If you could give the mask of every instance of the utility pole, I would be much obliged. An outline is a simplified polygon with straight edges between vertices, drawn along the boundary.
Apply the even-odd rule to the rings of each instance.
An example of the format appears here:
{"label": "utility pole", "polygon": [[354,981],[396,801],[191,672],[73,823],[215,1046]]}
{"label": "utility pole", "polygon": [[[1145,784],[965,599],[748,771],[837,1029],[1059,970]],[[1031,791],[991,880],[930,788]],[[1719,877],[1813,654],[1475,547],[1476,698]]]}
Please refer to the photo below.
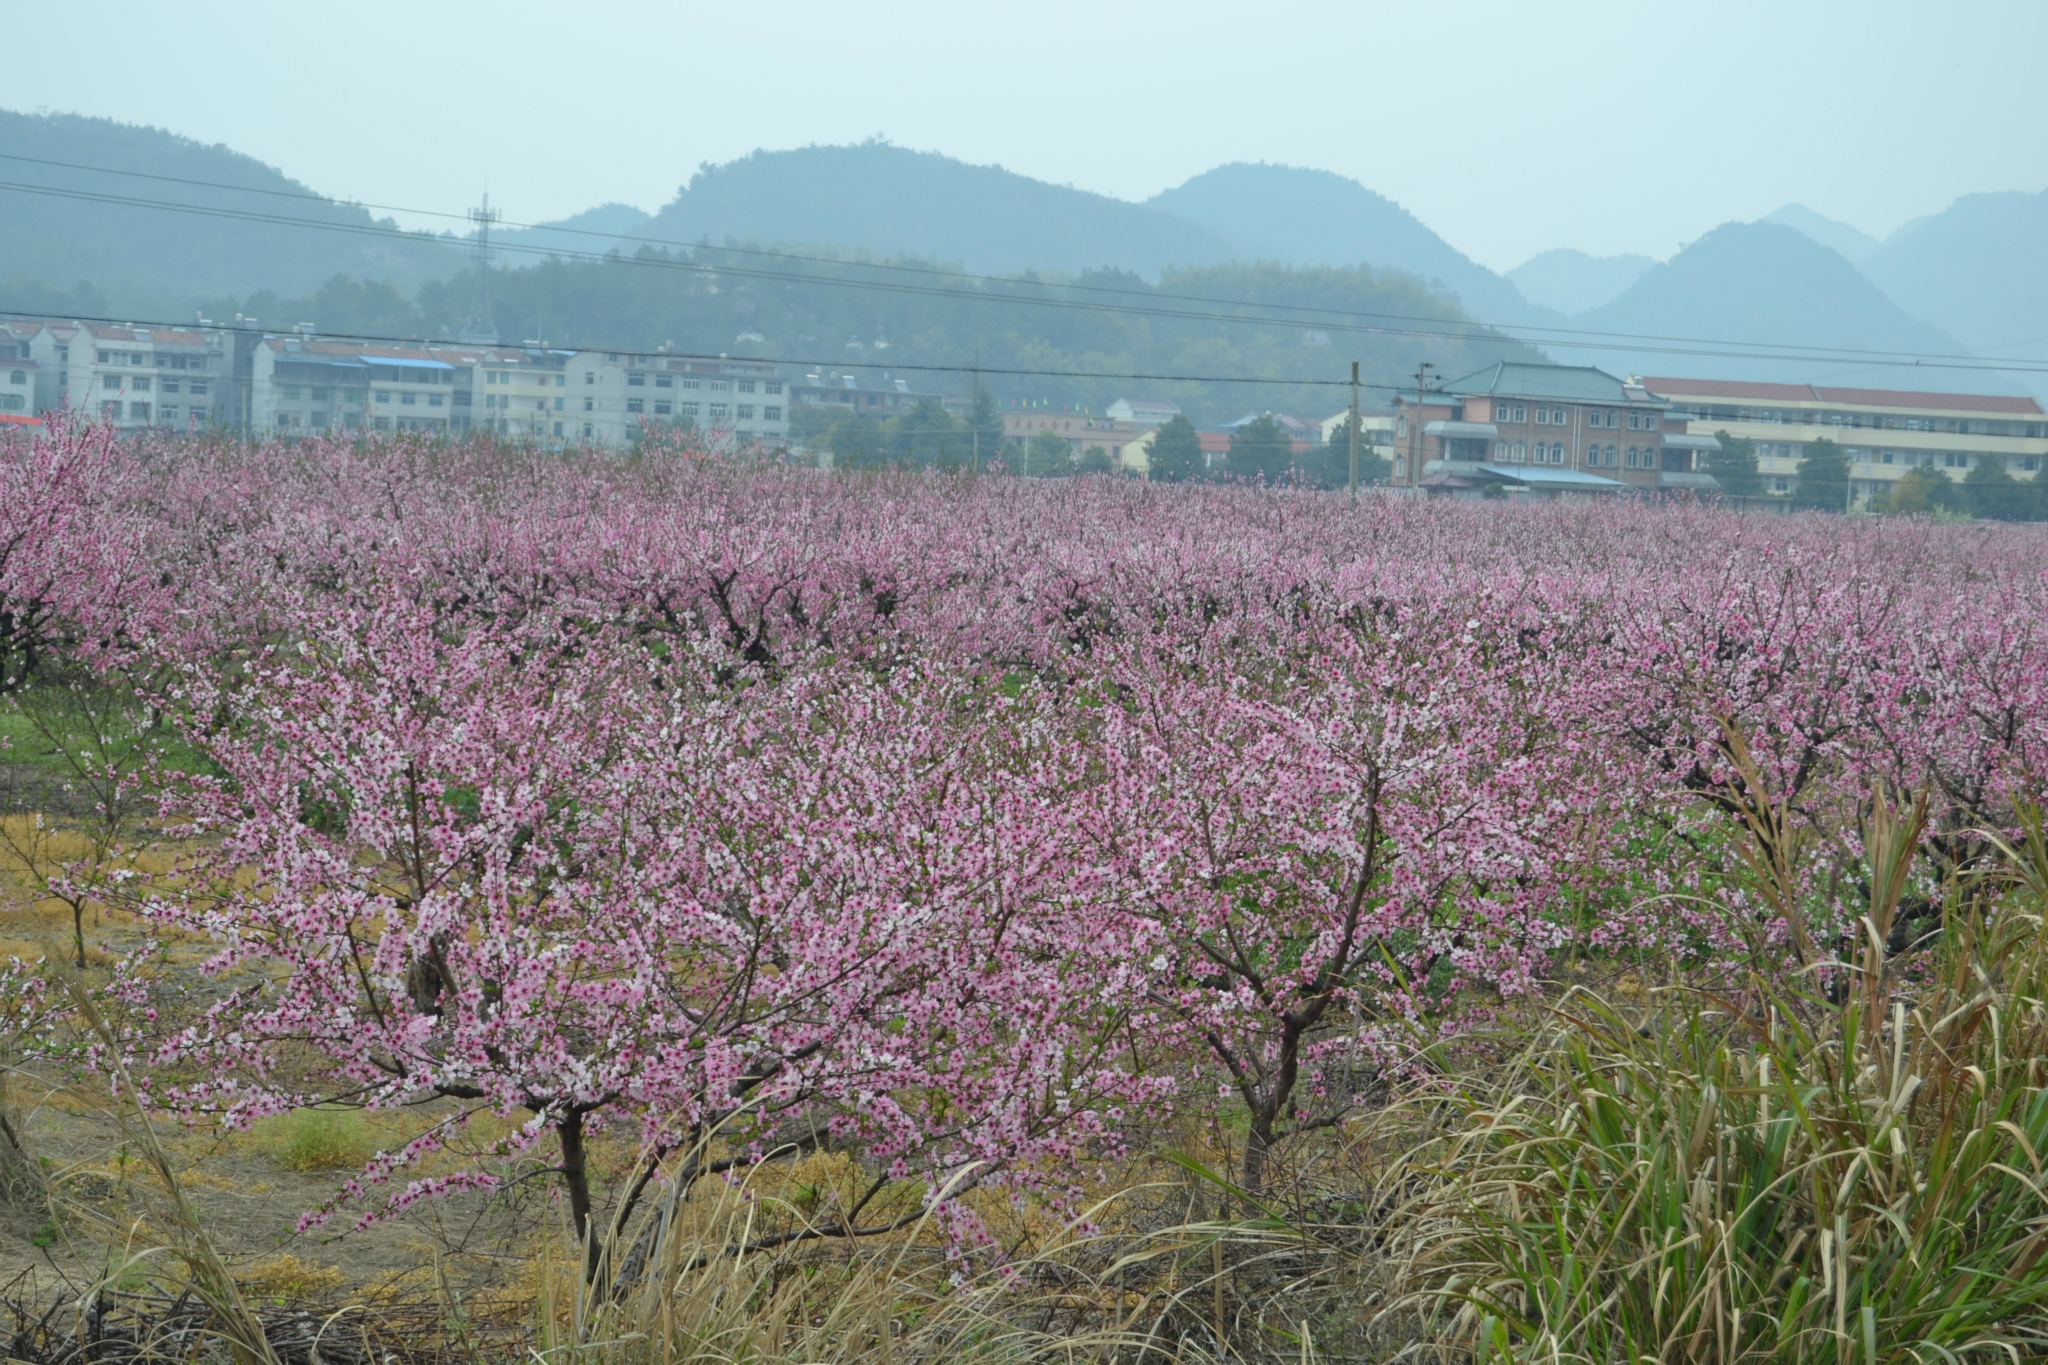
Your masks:
{"label": "utility pole", "polygon": [[1409,477],[1412,485],[1419,486],[1422,471],[1420,457],[1422,434],[1422,422],[1421,418],[1424,395],[1428,389],[1428,373],[1437,368],[1425,361],[1419,364],[1416,376],[1418,387],[1416,413],[1411,423],[1410,440],[1411,444]]}
{"label": "utility pole", "polygon": [[1359,392],[1359,362],[1354,360],[1351,364],[1351,398],[1349,416],[1349,495],[1352,505],[1356,504],[1359,473],[1359,441],[1360,437]]}

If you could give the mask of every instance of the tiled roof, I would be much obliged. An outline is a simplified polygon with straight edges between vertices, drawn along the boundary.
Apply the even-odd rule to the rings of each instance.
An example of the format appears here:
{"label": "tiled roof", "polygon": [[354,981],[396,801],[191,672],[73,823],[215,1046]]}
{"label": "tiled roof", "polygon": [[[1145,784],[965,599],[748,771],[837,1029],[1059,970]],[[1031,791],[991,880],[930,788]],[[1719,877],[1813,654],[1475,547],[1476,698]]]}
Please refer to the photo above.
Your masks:
{"label": "tiled roof", "polygon": [[179,329],[93,325],[87,329],[98,340],[133,343],[137,342],[182,345],[206,345],[207,338],[198,332]]}
{"label": "tiled roof", "polygon": [[1990,395],[1963,395],[1910,391],[1898,391],[1821,387],[1815,391],[1827,402],[1865,406],[1909,407],[2036,416],[2044,414],[2040,405],[2034,398]]}
{"label": "tiled roof", "polygon": [[1494,395],[1521,398],[1624,404],[1630,400],[1621,379],[1595,367],[1501,362],[1444,385],[1444,392],[1453,395]]}
{"label": "tiled roof", "polygon": [[1643,383],[1654,392],[1668,396],[1743,399],[1796,403],[1832,403],[1856,406],[2040,416],[2044,411],[2035,398],[1817,386],[1805,384],[1774,384],[1645,376]]}

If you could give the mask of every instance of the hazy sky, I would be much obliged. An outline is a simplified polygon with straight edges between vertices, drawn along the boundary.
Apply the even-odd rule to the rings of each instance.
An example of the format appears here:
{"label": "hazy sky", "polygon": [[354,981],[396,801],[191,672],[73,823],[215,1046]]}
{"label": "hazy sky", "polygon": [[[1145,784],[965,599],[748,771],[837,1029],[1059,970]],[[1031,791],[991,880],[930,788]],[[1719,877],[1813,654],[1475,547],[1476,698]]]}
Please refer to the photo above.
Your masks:
{"label": "hazy sky", "polygon": [[618,0],[309,4],[0,1],[12,60],[0,103],[149,123],[258,156],[325,193],[423,209],[460,210],[487,184],[510,220],[539,222],[613,199],[658,209],[699,166],[766,149],[871,137],[1137,200],[1224,161],[1267,160],[1339,171],[1393,198],[1481,263],[1504,270],[1551,246],[1664,256],[1723,220],[1756,218],[1793,199],[1879,236],[1970,191],[2048,188],[2048,2],[1830,3],[1216,3],[1211,0],[710,2]]}

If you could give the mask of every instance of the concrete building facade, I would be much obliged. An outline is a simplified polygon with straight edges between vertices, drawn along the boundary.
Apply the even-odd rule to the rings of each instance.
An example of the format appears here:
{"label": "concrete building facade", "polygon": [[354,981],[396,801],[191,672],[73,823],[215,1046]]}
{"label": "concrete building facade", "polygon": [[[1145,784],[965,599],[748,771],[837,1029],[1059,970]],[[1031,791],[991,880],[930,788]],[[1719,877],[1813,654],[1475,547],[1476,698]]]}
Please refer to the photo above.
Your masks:
{"label": "concrete building facade", "polygon": [[565,357],[564,393],[570,438],[617,446],[634,444],[650,428],[691,424],[720,442],[756,442],[771,446],[787,445],[789,385],[772,362],[679,354],[579,351]]}
{"label": "concrete building facade", "polygon": [[1884,491],[1914,467],[1929,468],[1959,482],[1982,461],[2000,461],[2016,480],[2037,479],[2048,462],[2048,414],[2033,398],[1692,379],[1658,376],[1640,381],[1669,402],[1671,417],[1696,436],[1709,437],[1717,430],[1755,441],[1759,474],[1768,493],[1791,494],[1806,447],[1823,437],[1844,446],[1851,464],[1851,498],[1859,504]]}
{"label": "concrete building facade", "polygon": [[61,372],[50,407],[62,407],[128,430],[155,427],[178,429],[215,424],[229,366],[223,339],[219,331],[99,325],[80,326],[60,343],[55,327],[49,328],[51,357]]}

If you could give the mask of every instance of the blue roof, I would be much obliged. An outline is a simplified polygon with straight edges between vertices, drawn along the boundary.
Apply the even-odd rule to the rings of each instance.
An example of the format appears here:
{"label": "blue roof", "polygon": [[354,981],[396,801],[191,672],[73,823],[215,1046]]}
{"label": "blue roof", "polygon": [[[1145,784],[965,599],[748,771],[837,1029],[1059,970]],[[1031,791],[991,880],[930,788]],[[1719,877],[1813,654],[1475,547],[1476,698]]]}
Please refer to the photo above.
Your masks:
{"label": "blue roof", "polygon": [[441,370],[454,370],[455,366],[436,360],[430,360],[364,355],[359,358],[364,362],[372,365]]}
{"label": "blue roof", "polygon": [[1556,488],[1577,488],[1599,491],[1614,491],[1626,489],[1630,486],[1617,480],[1569,469],[1513,466],[1481,465],[1480,472],[1499,478],[1534,486],[1544,486]]}

